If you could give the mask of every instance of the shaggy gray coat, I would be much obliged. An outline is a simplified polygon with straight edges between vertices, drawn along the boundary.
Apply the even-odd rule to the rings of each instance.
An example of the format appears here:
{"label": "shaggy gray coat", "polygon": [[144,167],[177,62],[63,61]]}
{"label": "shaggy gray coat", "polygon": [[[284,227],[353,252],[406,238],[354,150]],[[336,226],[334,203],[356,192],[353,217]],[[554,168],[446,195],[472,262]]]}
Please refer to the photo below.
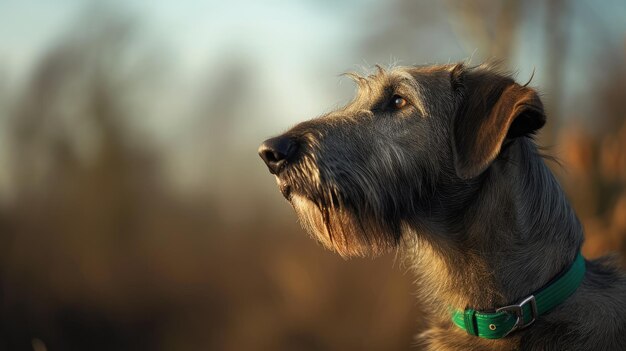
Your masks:
{"label": "shaggy gray coat", "polygon": [[281,191],[293,206],[301,222],[317,240],[343,256],[375,255],[398,247],[417,276],[418,295],[429,315],[430,327],[416,338],[419,348],[429,350],[626,350],[626,277],[607,259],[588,261],[584,281],[574,294],[554,310],[542,316],[531,326],[498,340],[488,340],[469,335],[451,323],[449,308],[487,310],[515,303],[542,287],[573,261],[583,242],[583,229],[561,188],[539,153],[531,136],[545,124],[545,114],[539,97],[533,89],[517,84],[510,77],[488,66],[469,67],[458,65],[395,68],[366,77],[349,73],[359,87],[356,98],[343,108],[300,124],[278,137],[266,141],[258,152],[275,175]]}

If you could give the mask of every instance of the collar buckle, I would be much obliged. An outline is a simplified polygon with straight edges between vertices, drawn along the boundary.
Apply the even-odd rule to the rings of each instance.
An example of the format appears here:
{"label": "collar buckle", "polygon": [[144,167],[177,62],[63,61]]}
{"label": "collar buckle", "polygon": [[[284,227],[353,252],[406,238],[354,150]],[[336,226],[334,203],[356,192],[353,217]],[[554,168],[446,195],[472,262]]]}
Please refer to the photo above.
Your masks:
{"label": "collar buckle", "polygon": [[[536,300],[534,295],[531,295],[525,299],[518,304],[510,305],[498,308],[495,312],[505,312],[514,314],[517,318],[515,323],[511,329],[505,334],[501,337],[505,337],[511,333],[516,330],[525,328],[529,326],[534,323],[539,315]],[[524,307],[526,304],[530,304],[531,320],[525,323],[524,312]]]}

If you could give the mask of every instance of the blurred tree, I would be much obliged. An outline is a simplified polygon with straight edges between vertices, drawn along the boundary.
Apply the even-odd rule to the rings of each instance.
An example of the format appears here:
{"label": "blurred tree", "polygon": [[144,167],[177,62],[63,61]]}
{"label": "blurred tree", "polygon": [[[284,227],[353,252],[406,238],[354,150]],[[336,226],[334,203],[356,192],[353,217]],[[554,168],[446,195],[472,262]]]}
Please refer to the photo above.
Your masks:
{"label": "blurred tree", "polygon": [[544,31],[546,39],[545,44],[546,61],[545,72],[545,86],[543,89],[547,95],[548,102],[545,106],[546,111],[550,117],[547,122],[541,133],[542,140],[545,145],[553,145],[556,139],[557,131],[561,126],[564,119],[562,106],[564,90],[564,76],[567,65],[567,61],[570,37],[570,26],[568,21],[571,16],[569,5],[567,0],[551,0],[546,2],[545,29]]}
{"label": "blurred tree", "polygon": [[384,2],[372,7],[363,18],[365,32],[362,33],[362,41],[358,49],[372,62],[365,62],[366,65],[381,64],[396,64],[395,60],[402,59],[401,64],[406,65],[430,63],[440,60],[447,62],[451,58],[463,55],[462,49],[453,41],[454,35],[450,30],[448,23],[439,19],[447,17],[448,12],[439,1],[427,1],[396,0]]}
{"label": "blurred tree", "polygon": [[507,64],[514,53],[519,26],[523,19],[523,2],[515,0],[497,1],[482,0],[473,2],[461,1],[446,1],[447,8],[455,18],[459,20],[458,24],[452,22],[457,34],[468,46],[466,50],[470,52],[476,51],[477,58],[481,61],[494,59],[501,60]]}
{"label": "blurred tree", "polygon": [[[128,50],[133,32],[132,22],[116,16],[114,20],[101,14],[89,16],[89,23],[82,22],[77,26],[86,30],[73,31],[41,59],[25,91],[21,93],[7,127],[11,130],[8,142],[13,157],[6,171],[13,172],[17,198],[0,213],[0,226],[10,228],[0,236],[2,249],[0,280],[3,316],[0,327],[0,341],[9,343],[0,348],[21,349],[18,343],[36,335],[43,335],[45,340],[60,349],[72,349],[72,344],[92,333],[103,333],[107,339],[98,348],[115,348],[120,326],[110,326],[105,316],[98,311],[104,304],[87,311],[77,306],[92,305],[104,295],[111,305],[122,287],[135,282],[118,272],[132,255],[123,255],[125,251],[134,252],[142,216],[150,214],[139,210],[158,199],[156,163],[153,156],[132,139],[129,126],[129,117],[138,113],[133,96],[147,80],[138,74],[146,71],[132,65],[145,63],[135,60],[134,53]],[[83,329],[82,323],[102,324],[105,330]],[[86,333],[75,338],[58,339],[65,333]]]}

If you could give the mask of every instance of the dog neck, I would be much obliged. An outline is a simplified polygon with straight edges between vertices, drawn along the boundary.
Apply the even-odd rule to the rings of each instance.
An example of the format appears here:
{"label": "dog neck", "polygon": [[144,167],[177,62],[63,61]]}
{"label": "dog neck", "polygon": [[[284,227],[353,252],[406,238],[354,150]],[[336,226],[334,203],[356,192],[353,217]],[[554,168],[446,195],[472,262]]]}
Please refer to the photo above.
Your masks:
{"label": "dog neck", "polygon": [[439,193],[429,208],[429,213],[420,215],[424,219],[408,226],[410,231],[415,231],[409,250],[411,264],[418,276],[418,288],[423,296],[448,319],[450,307],[461,309],[469,307],[479,310],[489,310],[515,302],[537,290],[547,283],[574,259],[582,242],[583,234],[582,227],[555,178],[544,162],[531,139],[523,137],[516,139],[503,150],[500,156],[482,176],[461,186],[441,186],[451,192]]}

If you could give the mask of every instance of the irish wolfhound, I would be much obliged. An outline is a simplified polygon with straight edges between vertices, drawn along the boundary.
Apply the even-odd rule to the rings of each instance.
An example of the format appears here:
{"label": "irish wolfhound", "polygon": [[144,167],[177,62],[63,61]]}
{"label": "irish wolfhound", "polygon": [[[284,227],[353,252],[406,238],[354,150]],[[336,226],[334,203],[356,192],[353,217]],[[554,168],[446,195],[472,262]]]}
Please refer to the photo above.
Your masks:
{"label": "irish wolfhound", "polygon": [[579,253],[583,238],[583,229],[562,190],[537,150],[531,135],[545,124],[544,111],[537,92],[488,66],[470,67],[451,65],[381,69],[371,76],[349,75],[358,83],[358,95],[349,105],[325,115],[299,124],[280,136],[265,141],[258,151],[276,179],[281,192],[294,208],[303,226],[324,245],[343,256],[377,255],[398,246],[417,275],[419,293],[429,312],[430,328],[418,336],[419,344],[430,350],[626,350],[626,277],[606,259],[585,261]]}

